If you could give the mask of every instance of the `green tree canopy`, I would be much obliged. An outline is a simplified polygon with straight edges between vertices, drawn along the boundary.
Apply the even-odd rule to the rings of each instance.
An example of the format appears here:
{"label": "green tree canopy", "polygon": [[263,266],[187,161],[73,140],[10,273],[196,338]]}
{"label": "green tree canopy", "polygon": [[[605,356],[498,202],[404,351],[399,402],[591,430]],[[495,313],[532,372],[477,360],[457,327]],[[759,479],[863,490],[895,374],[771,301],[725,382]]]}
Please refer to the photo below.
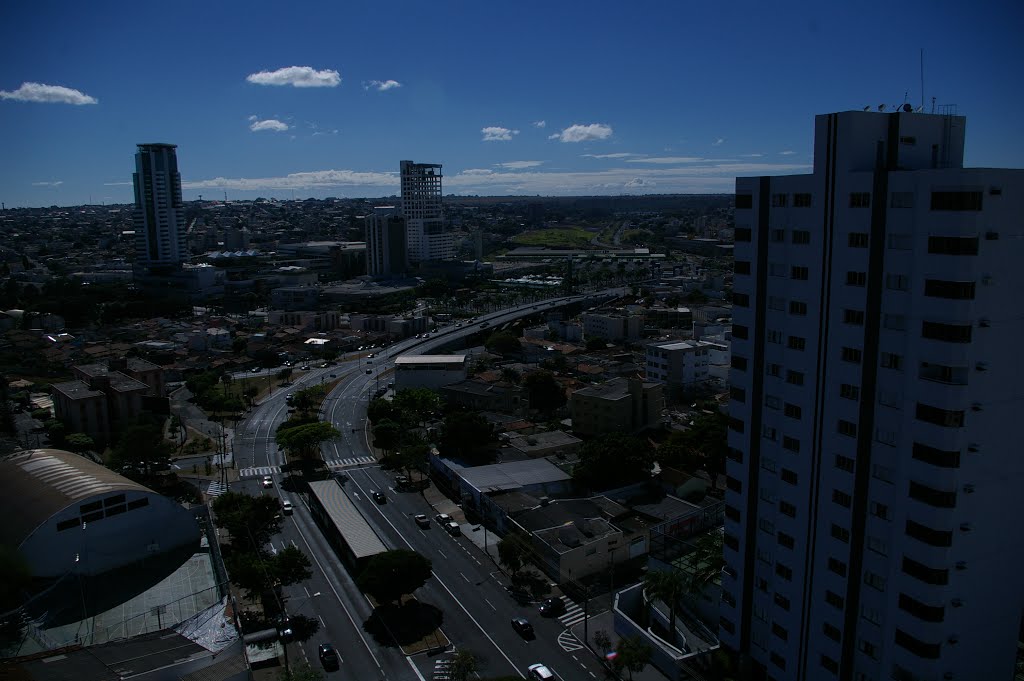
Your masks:
{"label": "green tree canopy", "polygon": [[527,389],[531,408],[536,409],[548,416],[566,403],[566,397],[564,389],[551,372],[542,370],[529,373],[523,380],[523,384]]}
{"label": "green tree canopy", "polygon": [[232,544],[247,552],[259,553],[272,536],[281,530],[280,502],[276,497],[268,496],[255,497],[235,492],[227,492],[215,498],[212,504],[215,525],[226,530],[232,539]]}
{"label": "green tree canopy", "polygon": [[396,450],[399,446],[406,431],[405,427],[390,418],[386,418],[379,421],[374,422],[373,431],[374,440],[373,445],[383,450],[387,453]]}
{"label": "green tree canopy", "polygon": [[375,598],[379,603],[398,602],[403,595],[412,593],[424,584],[431,576],[432,564],[429,559],[414,551],[400,550],[388,551],[374,556],[360,575],[357,581],[360,588]]}
{"label": "green tree canopy", "polygon": [[290,454],[305,459],[309,459],[315,456],[322,442],[338,437],[340,433],[327,422],[317,422],[278,431],[275,436],[276,444]]}
{"label": "green tree canopy", "polygon": [[502,564],[514,573],[518,573],[527,562],[532,552],[530,540],[524,533],[515,531],[508,534],[500,540],[497,546],[499,559]]}
{"label": "green tree canopy", "polygon": [[484,346],[488,351],[504,355],[509,354],[515,354],[521,352],[521,347],[519,339],[511,333],[503,331],[499,331],[491,334],[485,341]]}
{"label": "green tree canopy", "polygon": [[592,491],[600,491],[632,484],[649,478],[654,464],[654,453],[648,442],[635,436],[618,434],[608,434],[600,438],[586,441],[579,450],[580,461],[575,467],[572,474],[575,482]]}
{"label": "green tree canopy", "polygon": [[414,388],[410,389],[404,389],[395,394],[393,401],[393,407],[403,415],[402,422],[413,424],[423,423],[429,418],[431,414],[437,412],[441,406],[440,396],[434,391],[423,388]]}
{"label": "green tree canopy", "polygon": [[628,672],[630,681],[632,681],[634,672],[641,672],[650,661],[653,652],[651,646],[638,636],[629,636],[620,639],[617,650],[618,654],[613,664],[618,673],[625,668]]}
{"label": "green tree canopy", "polygon": [[446,456],[466,460],[472,460],[489,459],[490,445],[496,440],[492,425],[480,414],[476,412],[460,411],[452,411],[446,415],[438,442],[438,447]]}

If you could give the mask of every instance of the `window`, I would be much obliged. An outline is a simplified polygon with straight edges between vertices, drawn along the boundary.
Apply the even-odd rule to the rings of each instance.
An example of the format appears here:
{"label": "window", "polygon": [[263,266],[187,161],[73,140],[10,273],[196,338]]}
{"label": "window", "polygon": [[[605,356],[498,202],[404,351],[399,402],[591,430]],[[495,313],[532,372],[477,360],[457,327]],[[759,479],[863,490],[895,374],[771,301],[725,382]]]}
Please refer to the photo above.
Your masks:
{"label": "window", "polygon": [[770,343],[781,344],[783,336],[782,332],[778,330],[773,330],[769,329],[766,334],[767,342]]}
{"label": "window", "polygon": [[723,545],[734,551],[738,551],[739,544],[738,539],[734,536],[728,533],[724,533],[723,538]]}
{"label": "window", "polygon": [[948,569],[942,568],[931,568],[910,558],[903,556],[902,563],[902,571],[906,574],[928,584],[935,585],[946,585],[949,581],[949,573]]}
{"label": "window", "polygon": [[870,535],[867,537],[866,544],[868,549],[882,556],[888,556],[888,544],[880,538]]}
{"label": "window", "polygon": [[751,272],[751,265],[750,261],[736,260],[734,263],[734,271],[736,274],[749,275]]}
{"label": "window", "polygon": [[737,227],[734,231],[734,240],[737,242],[751,242],[752,238],[752,230],[748,227]]}
{"label": "window", "polygon": [[831,536],[836,539],[844,543],[849,543],[850,537],[850,531],[847,529],[833,523],[831,526]]}
{"label": "window", "polygon": [[862,287],[866,287],[866,272],[848,271],[846,274],[846,285],[851,286]]}
{"label": "window", "polygon": [[859,364],[861,362],[862,354],[860,349],[847,347],[843,347],[841,351],[841,357],[842,361]]}
{"label": "window", "polygon": [[785,670],[786,666],[786,660],[782,656],[774,651],[770,653],[770,660],[774,665],[783,670]]}
{"label": "window", "polygon": [[795,336],[789,336],[788,339],[787,347],[792,350],[796,350],[803,351],[805,348],[806,341],[804,338]]}
{"label": "window", "polygon": [[857,437],[857,425],[854,423],[840,419],[837,425],[837,430],[839,434],[850,437]]}
{"label": "window", "polygon": [[850,508],[852,504],[852,498],[849,494],[842,491],[834,489],[832,495],[832,501],[837,504],[846,508]]}
{"label": "window", "polygon": [[124,494],[118,494],[105,498],[103,502],[105,506],[111,506],[119,504],[124,504],[126,499]]}
{"label": "window", "polygon": [[931,210],[936,211],[982,211],[982,191],[933,191],[931,194]]}
{"label": "window", "polygon": [[797,453],[799,452],[800,448],[800,443],[798,439],[788,436],[784,436],[783,439],[782,445],[784,449]]}
{"label": "window", "polygon": [[890,467],[875,463],[876,464],[872,464],[872,476],[876,479],[886,482],[892,483],[895,475],[894,469]]}
{"label": "window", "polygon": [[809,275],[809,270],[807,267],[799,266],[791,266],[790,278],[796,280],[807,280]]}
{"label": "window", "polygon": [[862,618],[871,623],[876,625],[880,625],[882,619],[882,615],[880,610],[876,608],[872,608],[862,605],[860,613]]}
{"label": "window", "polygon": [[781,370],[781,366],[777,364],[771,363],[766,364],[766,375],[774,377],[779,377]]}
{"label": "window", "polygon": [[804,374],[801,372],[793,370],[787,370],[786,379],[786,383],[794,385],[804,385]]}
{"label": "window", "polygon": [[885,279],[885,285],[887,289],[892,290],[905,291],[909,290],[909,280],[907,276],[899,274],[886,274]]}
{"label": "window", "polygon": [[968,370],[967,367],[956,367],[930,363],[926,362],[921,362],[919,368],[919,379],[955,385],[967,385]]}
{"label": "window", "polygon": [[810,232],[806,230],[793,230],[792,233],[791,242],[794,244],[810,244]]}
{"label": "window", "polygon": [[790,301],[789,306],[789,313],[795,315],[807,315],[807,303],[800,301]]}
{"label": "window", "polygon": [[759,529],[769,534],[775,535],[775,531],[773,523],[769,520],[765,518],[761,518],[758,522]]}
{"label": "window", "polygon": [[91,513],[82,516],[83,523],[95,522],[104,518],[104,514],[102,510]]}
{"label": "window", "polygon": [[971,342],[972,334],[972,325],[957,325],[934,322],[922,321],[922,337],[935,340],[953,343],[967,343]]}
{"label": "window", "polygon": [[724,513],[726,518],[739,523],[741,515],[740,512],[736,507],[726,504]]}
{"label": "window", "polygon": [[829,557],[827,565],[829,570],[845,578],[847,574],[847,563],[833,557]]}
{"label": "window", "polygon": [[784,548],[793,549],[795,542],[794,538],[786,533],[781,531],[779,531],[777,535],[777,540],[778,544]]}
{"label": "window", "polygon": [[721,628],[731,634],[735,634],[735,625],[729,620],[723,616],[720,616],[720,624]]}
{"label": "window", "polygon": [[928,253],[932,254],[955,255],[978,255],[978,237],[954,237],[930,236],[928,242]]}
{"label": "window", "polygon": [[60,532],[70,529],[79,527],[81,523],[78,517],[65,520],[57,523],[56,530]]}
{"label": "window", "polygon": [[830,657],[826,655],[822,654],[820,658],[820,665],[829,672],[836,675],[839,671],[839,664],[835,660]]}
{"label": "window", "polygon": [[865,208],[870,207],[870,193],[864,192],[855,192],[850,194],[850,208]]}
{"label": "window", "polygon": [[730,398],[738,402],[745,403],[745,390],[741,388],[734,386],[730,386]]}
{"label": "window", "polygon": [[798,420],[802,417],[802,409],[798,406],[790,403],[786,403],[784,407],[784,416]]}
{"label": "window", "polygon": [[774,395],[766,394],[764,402],[766,407],[771,409],[776,410],[780,409],[782,403],[779,397]]}
{"label": "window", "polygon": [[792,569],[789,567],[781,563],[777,563],[775,567],[775,573],[782,578],[787,581],[792,581]]}
{"label": "window", "polygon": [[794,505],[784,501],[780,501],[778,505],[779,510],[782,514],[795,519],[796,512],[796,508]]}
{"label": "window", "polygon": [[899,142],[901,145],[912,146],[916,145],[916,137],[912,136],[899,136]]}
{"label": "window", "polygon": [[773,559],[772,554],[768,551],[764,549],[758,548],[756,554],[757,559],[767,564],[773,564]]}
{"label": "window", "polygon": [[891,520],[891,515],[889,507],[885,504],[873,501],[870,505],[870,512],[874,516],[884,520]]}
{"label": "window", "polygon": [[883,592],[885,591],[886,581],[884,577],[870,571],[865,571],[863,579],[864,583],[877,590]]}
{"label": "window", "polygon": [[830,605],[838,609],[842,610],[844,606],[844,599],[840,596],[829,590],[826,590],[825,595],[825,601]]}
{"label": "window", "polygon": [[779,638],[784,641],[788,639],[788,631],[777,623],[773,623],[771,629],[773,634]]}
{"label": "window", "polygon": [[126,506],[123,504],[115,506],[107,507],[105,511],[106,517],[111,517],[126,512]]}
{"label": "window", "polygon": [[914,205],[914,192],[893,192],[891,196],[891,200],[890,204],[892,208],[912,208]]}
{"label": "window", "polygon": [[846,399],[854,400],[855,401],[859,400],[859,395],[860,387],[850,384],[841,384],[840,389],[840,397]]}
{"label": "window", "polygon": [[739,293],[734,291],[732,295],[733,304],[740,307],[749,307],[749,294]]}
{"label": "window", "polygon": [[975,282],[966,282],[950,281],[931,279],[926,279],[924,291],[925,296],[949,299],[962,300],[971,300],[975,298]]}
{"label": "window", "polygon": [[841,455],[835,455],[835,467],[845,472],[851,473],[854,471],[855,463],[854,459]]}
{"label": "window", "polygon": [[137,499],[128,503],[127,508],[129,511],[148,506],[149,504],[149,499],[144,497],[144,498]]}
{"label": "window", "polygon": [[885,352],[881,352],[880,363],[882,368],[897,370],[902,370],[902,365],[903,359],[901,355]]}
{"label": "window", "polygon": [[782,468],[780,475],[781,480],[787,484],[796,485],[798,481],[798,475],[793,471],[789,469]]}
{"label": "window", "polygon": [[810,207],[812,203],[812,195],[809,193],[793,193],[793,207]]}
{"label": "window", "polygon": [[895,630],[894,643],[921,658],[928,659],[938,659],[940,655],[940,644],[936,643],[932,644],[923,642],[898,628]]}
{"label": "window", "polygon": [[778,593],[773,594],[773,602],[778,606],[785,611],[789,612],[791,605],[790,600]]}
{"label": "window", "polygon": [[787,201],[787,194],[783,193],[778,194],[773,194],[771,202],[772,207],[786,207],[788,202]]}
{"label": "window", "polygon": [[868,234],[861,232],[853,232],[848,235],[848,246],[852,248],[866,248],[868,245]]}
{"label": "window", "polygon": [[753,204],[752,199],[752,194],[736,194],[735,200],[736,208],[739,209],[751,209]]}
{"label": "window", "polygon": [[854,325],[863,326],[865,314],[862,310],[844,309],[843,319],[844,323]]}
{"label": "window", "polygon": [[97,501],[81,505],[80,506],[80,513],[85,514],[94,511],[102,509],[102,500],[97,500]]}
{"label": "window", "polygon": [[731,364],[732,368],[742,371],[746,371],[747,369],[748,362],[747,358],[733,354],[731,357]]}
{"label": "window", "polygon": [[858,639],[858,650],[873,659],[877,659],[878,652],[877,648],[874,644],[863,639]]}
{"label": "window", "polygon": [[733,325],[732,334],[733,338],[744,340],[748,338],[749,334],[749,330],[747,326],[736,324]]}
{"label": "window", "polygon": [[742,483],[737,479],[730,476],[726,476],[726,482],[727,488],[731,491],[738,493],[742,493]]}
{"label": "window", "polygon": [[945,468],[959,468],[960,464],[960,450],[942,450],[916,442],[914,442],[912,449],[912,457],[916,460],[935,466]]}
{"label": "window", "polygon": [[960,411],[943,409],[929,405],[918,403],[916,405],[916,418],[925,422],[944,427],[952,427],[956,428],[963,427],[964,423],[964,412]]}
{"label": "window", "polygon": [[906,594],[900,593],[898,601],[898,607],[923,621],[930,622],[942,622],[944,619],[944,607],[928,605]]}
{"label": "window", "polygon": [[931,546],[946,548],[952,546],[952,532],[947,530],[937,530],[907,518],[905,528],[905,534],[908,536]]}
{"label": "window", "polygon": [[777,243],[781,243],[785,241],[785,229],[772,229],[770,232],[770,241]]}
{"label": "window", "polygon": [[762,435],[764,438],[774,442],[777,441],[777,431],[774,427],[763,425],[762,428]]}
{"label": "window", "polygon": [[831,624],[826,622],[827,623],[823,623],[822,630],[826,637],[834,641],[839,642],[841,639],[841,633],[840,629]]}
{"label": "window", "polygon": [[909,483],[909,497],[936,508],[955,508],[957,495],[956,491],[950,491],[938,490],[924,484],[911,480]]}

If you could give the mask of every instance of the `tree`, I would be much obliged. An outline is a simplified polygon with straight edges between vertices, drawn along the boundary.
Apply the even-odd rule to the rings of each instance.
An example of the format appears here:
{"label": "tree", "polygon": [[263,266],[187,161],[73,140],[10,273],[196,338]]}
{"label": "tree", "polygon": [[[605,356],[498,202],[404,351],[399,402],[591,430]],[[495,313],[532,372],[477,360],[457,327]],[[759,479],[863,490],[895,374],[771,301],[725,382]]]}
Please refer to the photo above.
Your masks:
{"label": "tree", "polygon": [[233,546],[241,547],[242,551],[259,552],[274,534],[281,530],[280,503],[276,497],[266,496],[255,497],[235,492],[227,492],[215,498],[212,504],[215,525],[226,530],[231,537]]}
{"label": "tree", "polygon": [[500,562],[514,574],[519,572],[528,560],[531,553],[531,547],[529,538],[521,532],[511,532],[499,541],[497,548]]}
{"label": "tree", "polygon": [[402,416],[401,421],[410,425],[415,424],[423,424],[431,415],[439,410],[441,406],[440,396],[434,391],[423,388],[414,388],[400,390],[393,399],[393,406]]}
{"label": "tree", "polygon": [[286,586],[307,580],[312,577],[311,564],[309,557],[295,546],[289,546],[272,557],[272,573],[277,583]]}
{"label": "tree", "polygon": [[593,637],[594,643],[600,648],[603,654],[606,654],[611,648],[611,640],[606,631],[602,629],[595,631]]}
{"label": "tree", "polygon": [[405,431],[402,425],[390,419],[384,419],[380,421],[374,422],[373,431],[374,440],[373,445],[383,450],[386,454],[397,449]]}
{"label": "tree", "polygon": [[598,351],[606,349],[607,344],[607,340],[598,336],[592,336],[586,340],[585,346],[587,351]]}
{"label": "tree", "polygon": [[78,432],[69,434],[65,439],[65,444],[70,451],[79,453],[92,449],[95,445],[94,441],[88,434]]}
{"label": "tree", "polygon": [[470,651],[465,649],[458,649],[452,659],[450,670],[452,681],[465,681],[473,674],[477,671],[479,667],[476,655]]}
{"label": "tree", "polygon": [[516,354],[521,351],[521,347],[518,337],[508,332],[500,331],[491,334],[485,341],[484,346],[488,351],[504,355],[512,354]]}
{"label": "tree", "polygon": [[579,451],[580,462],[575,466],[572,475],[575,482],[593,491],[601,491],[649,479],[654,465],[654,453],[648,442],[635,436],[618,434],[607,434],[598,439],[587,440],[581,447]]}
{"label": "tree", "polygon": [[501,379],[518,386],[522,379],[521,373],[511,367],[503,367],[501,370]]}
{"label": "tree", "polygon": [[341,434],[332,426],[325,422],[318,422],[278,431],[275,436],[276,443],[290,454],[306,459],[312,458],[319,449],[320,443],[337,437]]}
{"label": "tree", "polygon": [[527,375],[523,381],[523,385],[527,388],[530,407],[538,410],[544,414],[549,415],[567,403],[564,388],[557,381],[552,373],[548,371],[536,371]]}
{"label": "tree", "polygon": [[427,582],[432,572],[432,564],[429,559],[414,551],[398,549],[385,552],[374,556],[360,575],[357,581],[360,588],[371,595],[380,603],[398,603],[403,595],[412,593]]}
{"label": "tree", "polygon": [[722,533],[713,531],[701,535],[694,542],[694,551],[686,556],[689,570],[684,588],[686,593],[692,596],[700,595],[707,583],[719,575],[724,564],[723,549],[724,538]]}
{"label": "tree", "polygon": [[244,389],[243,394],[250,406],[252,406],[255,398],[259,393],[259,390],[256,386],[250,385]]}
{"label": "tree", "polygon": [[313,668],[307,663],[294,668],[282,670],[278,677],[279,681],[322,681],[324,677],[323,673]]}
{"label": "tree", "polygon": [[492,425],[478,412],[455,411],[446,415],[438,442],[439,448],[447,456],[459,459],[490,459],[489,454],[484,454],[495,438]]}
{"label": "tree", "polygon": [[678,570],[672,569],[668,570],[650,571],[644,575],[644,589],[650,599],[650,607],[654,608],[654,601],[661,600],[669,606],[670,616],[669,639],[674,642],[676,638],[676,629],[675,624],[677,604],[679,599],[687,589],[688,579],[684,573]]}
{"label": "tree", "polygon": [[618,674],[623,669],[628,670],[630,681],[632,681],[634,672],[641,672],[650,661],[653,652],[651,646],[638,636],[629,636],[620,639],[617,651],[618,654],[613,664]]}

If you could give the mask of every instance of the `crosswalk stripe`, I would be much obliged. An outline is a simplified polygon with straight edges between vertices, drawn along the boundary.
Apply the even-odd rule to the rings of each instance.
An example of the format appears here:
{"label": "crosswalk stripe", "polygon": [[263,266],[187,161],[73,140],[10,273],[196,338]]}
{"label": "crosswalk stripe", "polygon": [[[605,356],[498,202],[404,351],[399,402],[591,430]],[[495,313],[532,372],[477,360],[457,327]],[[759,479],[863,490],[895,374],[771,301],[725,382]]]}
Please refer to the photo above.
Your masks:
{"label": "crosswalk stripe", "polygon": [[240,469],[239,474],[241,478],[267,475],[279,474],[281,471],[280,466],[267,466],[263,467],[252,467]]}
{"label": "crosswalk stripe", "polygon": [[556,638],[561,648],[567,652],[572,652],[580,650],[584,647],[575,636],[569,630],[565,630]]}
{"label": "crosswalk stripe", "polygon": [[373,463],[376,463],[376,459],[371,456],[361,456],[327,461],[327,466],[330,468],[341,468]]}
{"label": "crosswalk stripe", "polygon": [[208,486],[207,491],[207,495],[211,497],[219,496],[227,491],[227,488],[225,484],[219,481],[211,481]]}
{"label": "crosswalk stripe", "polygon": [[584,620],[586,616],[582,608],[578,605],[563,595],[562,599],[566,606],[566,612],[558,618],[559,622],[568,627]]}

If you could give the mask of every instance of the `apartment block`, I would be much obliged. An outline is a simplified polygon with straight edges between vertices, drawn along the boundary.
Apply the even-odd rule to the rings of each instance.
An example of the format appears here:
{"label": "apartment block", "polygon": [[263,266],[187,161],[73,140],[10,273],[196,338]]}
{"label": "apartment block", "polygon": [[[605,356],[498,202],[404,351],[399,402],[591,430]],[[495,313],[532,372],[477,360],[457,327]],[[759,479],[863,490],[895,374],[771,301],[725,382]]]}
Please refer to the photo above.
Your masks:
{"label": "apartment block", "polygon": [[645,429],[658,427],[661,422],[661,413],[664,408],[663,386],[659,383],[642,381],[635,378],[616,378],[604,383],[583,388],[572,392],[569,397],[569,406],[572,417],[572,426],[575,433],[586,437],[609,433],[634,433]]}

